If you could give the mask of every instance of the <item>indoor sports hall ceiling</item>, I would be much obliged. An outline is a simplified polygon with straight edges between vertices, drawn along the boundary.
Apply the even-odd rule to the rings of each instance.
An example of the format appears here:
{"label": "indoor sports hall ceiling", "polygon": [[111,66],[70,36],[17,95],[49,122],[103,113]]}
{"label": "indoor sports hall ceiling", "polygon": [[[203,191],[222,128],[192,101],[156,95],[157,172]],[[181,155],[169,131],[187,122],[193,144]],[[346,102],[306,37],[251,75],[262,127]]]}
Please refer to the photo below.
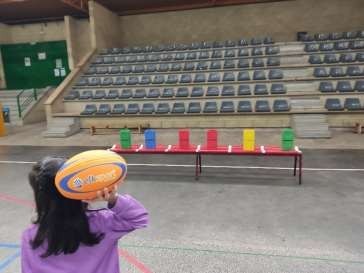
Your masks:
{"label": "indoor sports hall ceiling", "polygon": [[[23,23],[45,21],[62,20],[65,15],[71,15],[77,17],[88,17],[87,4],[88,0],[0,0],[0,22],[10,24],[18,24]],[[212,7],[228,5],[259,3],[281,1],[291,1],[289,0],[95,0],[113,11],[121,15],[158,12],[190,9]]]}

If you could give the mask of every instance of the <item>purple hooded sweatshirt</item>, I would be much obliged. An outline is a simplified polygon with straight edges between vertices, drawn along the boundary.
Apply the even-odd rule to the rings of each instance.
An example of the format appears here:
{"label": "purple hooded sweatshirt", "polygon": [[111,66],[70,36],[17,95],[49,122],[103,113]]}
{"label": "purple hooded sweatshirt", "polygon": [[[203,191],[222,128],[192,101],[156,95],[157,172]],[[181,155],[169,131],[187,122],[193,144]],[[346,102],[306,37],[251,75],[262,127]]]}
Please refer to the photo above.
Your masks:
{"label": "purple hooded sweatshirt", "polygon": [[143,205],[129,195],[119,195],[113,208],[87,212],[91,231],[105,234],[104,238],[99,244],[92,246],[87,246],[81,245],[75,253],[65,255],[63,254],[50,256],[46,258],[39,257],[46,251],[45,245],[33,250],[29,242],[35,237],[37,226],[33,225],[24,231],[22,235],[21,261],[22,273],[115,273],[119,273],[118,240],[123,236],[136,229],[146,227],[148,222],[148,214]]}

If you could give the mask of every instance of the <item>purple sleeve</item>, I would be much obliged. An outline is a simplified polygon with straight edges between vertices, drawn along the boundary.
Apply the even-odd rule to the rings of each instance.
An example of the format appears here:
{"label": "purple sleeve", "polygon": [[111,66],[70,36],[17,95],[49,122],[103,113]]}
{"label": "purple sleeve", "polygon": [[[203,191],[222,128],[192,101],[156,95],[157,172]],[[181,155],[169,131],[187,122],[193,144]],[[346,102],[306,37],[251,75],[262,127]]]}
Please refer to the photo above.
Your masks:
{"label": "purple sleeve", "polygon": [[148,213],[142,204],[129,195],[119,195],[115,204],[112,208],[106,211],[100,213],[99,220],[102,227],[103,232],[108,233],[110,232],[115,234],[118,237],[122,237],[121,236],[134,230],[146,227],[148,223]]}

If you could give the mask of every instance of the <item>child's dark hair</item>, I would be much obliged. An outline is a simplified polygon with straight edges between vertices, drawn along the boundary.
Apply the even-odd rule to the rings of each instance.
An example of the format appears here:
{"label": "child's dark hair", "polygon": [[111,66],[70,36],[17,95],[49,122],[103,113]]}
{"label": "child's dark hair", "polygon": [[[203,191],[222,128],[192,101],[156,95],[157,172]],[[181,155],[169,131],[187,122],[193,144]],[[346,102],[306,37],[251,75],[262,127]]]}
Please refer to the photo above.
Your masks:
{"label": "child's dark hair", "polygon": [[69,199],[62,196],[58,191],[55,186],[54,180],[57,172],[65,161],[65,159],[48,157],[33,166],[32,170],[29,174],[29,182],[34,192],[34,196],[36,205],[37,216],[33,223],[38,225],[38,229],[36,235],[30,243],[33,249],[40,247],[44,242],[48,249],[40,256],[44,258],[52,255],[75,253],[81,244],[89,246],[97,244],[103,239],[104,235],[91,233],[86,212],[86,205],[82,201]]}

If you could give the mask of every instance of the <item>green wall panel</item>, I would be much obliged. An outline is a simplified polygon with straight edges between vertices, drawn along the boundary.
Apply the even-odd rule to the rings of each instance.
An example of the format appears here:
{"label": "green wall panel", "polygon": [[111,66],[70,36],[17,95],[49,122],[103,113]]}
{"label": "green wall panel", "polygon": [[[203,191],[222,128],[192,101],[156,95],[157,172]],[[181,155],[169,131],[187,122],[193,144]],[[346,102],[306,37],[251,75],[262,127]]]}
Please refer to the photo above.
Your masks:
{"label": "green wall panel", "polygon": [[[69,72],[67,49],[65,41],[57,41],[53,42],[45,42],[33,43],[19,44],[1,45],[1,52],[3,60],[4,69],[7,86],[7,89],[15,89],[38,88],[49,86],[57,86],[66,76]],[[31,61],[30,62],[26,62],[26,58]]]}

